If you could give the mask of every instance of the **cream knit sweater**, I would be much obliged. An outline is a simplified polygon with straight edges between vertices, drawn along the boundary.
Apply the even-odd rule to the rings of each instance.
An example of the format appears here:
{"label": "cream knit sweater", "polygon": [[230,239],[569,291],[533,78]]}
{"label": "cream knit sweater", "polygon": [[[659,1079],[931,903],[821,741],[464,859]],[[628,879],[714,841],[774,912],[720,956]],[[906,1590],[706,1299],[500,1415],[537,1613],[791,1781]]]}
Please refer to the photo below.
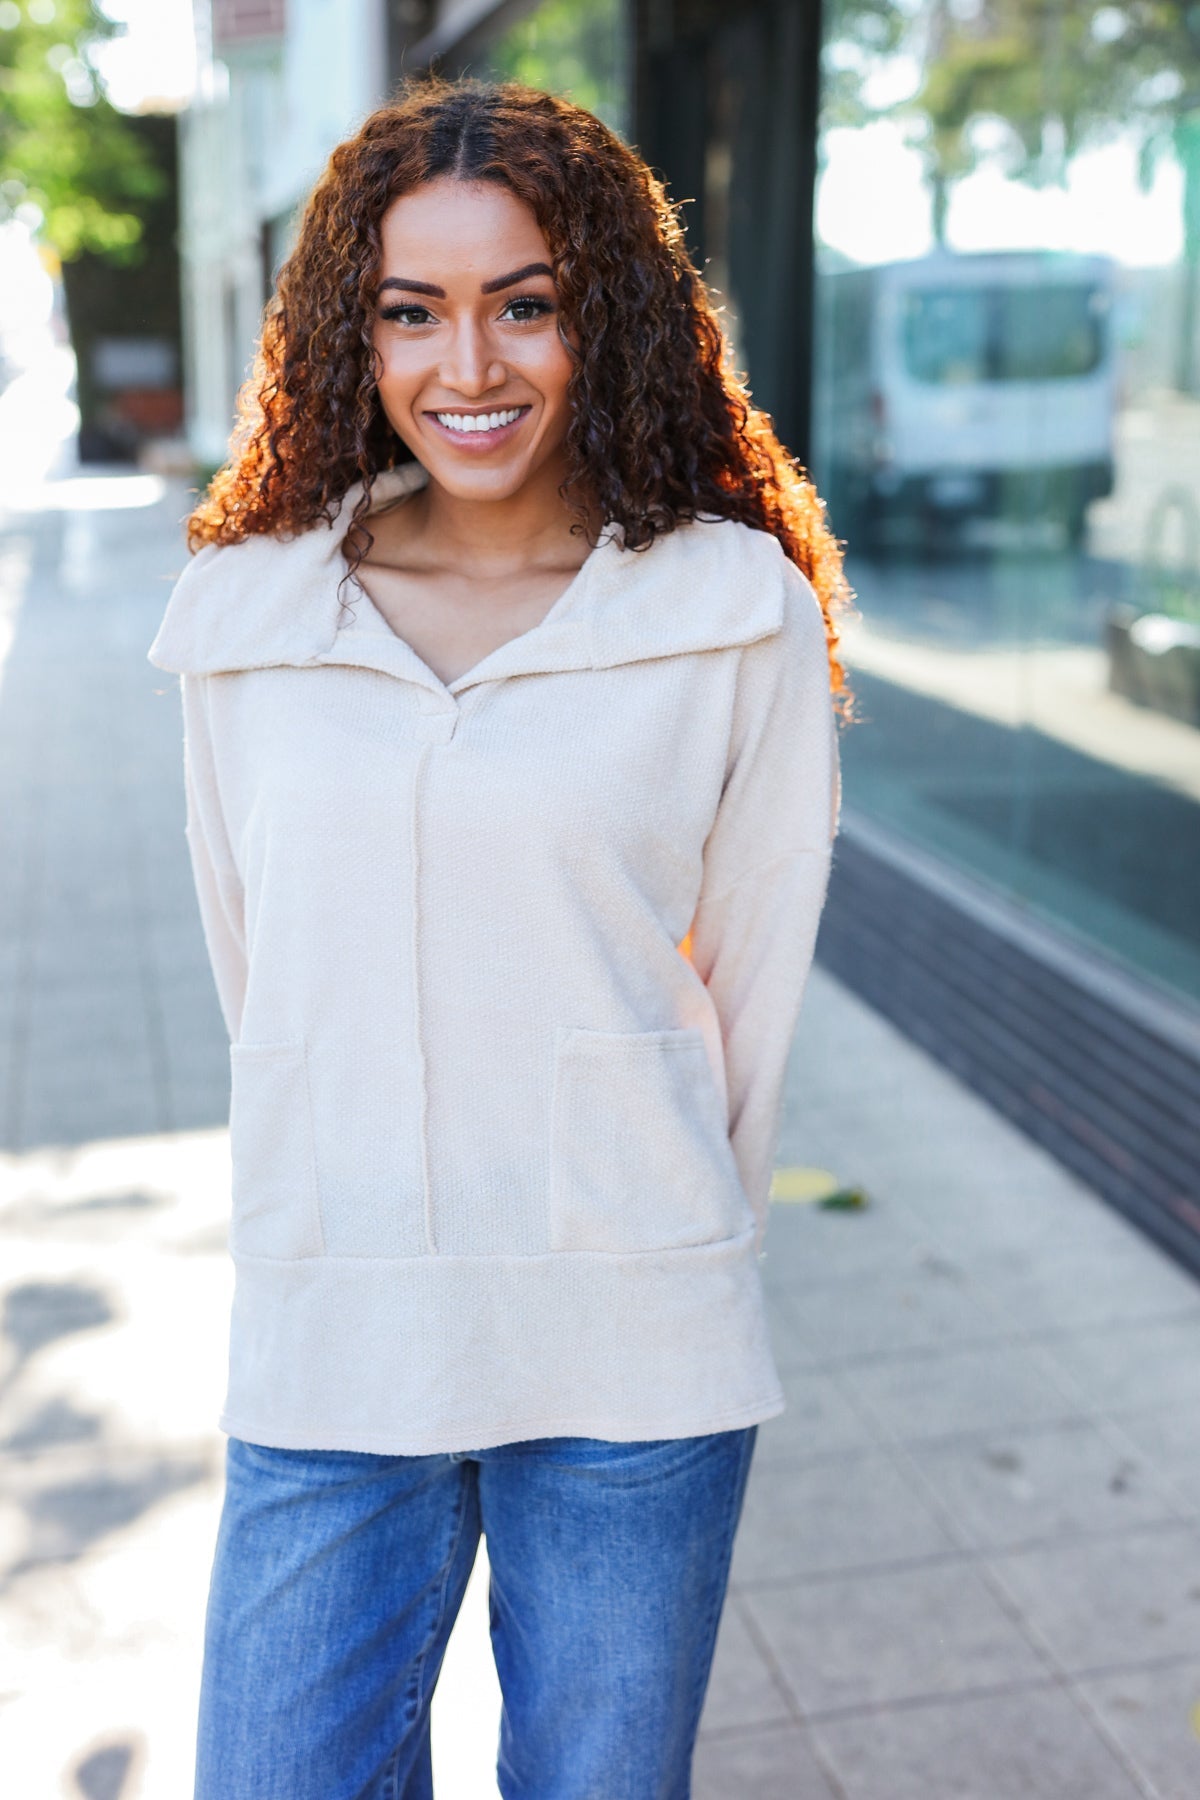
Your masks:
{"label": "cream knit sweater", "polygon": [[[785,1070],[825,894],[841,791],[823,622],[814,593],[771,536],[725,520],[690,523],[634,554],[612,528],[544,619],[445,686],[352,582],[340,608],[341,544],[357,488],[328,527],[199,552],[176,585],[148,658],[182,677],[187,836],[206,938],[231,1044],[232,1253],[237,1267],[224,1430],[264,1445],[422,1454],[563,1434],[634,1440],[708,1433],[764,1421],[784,1405],[765,1330],[759,1263]],[[378,480],[374,504],[389,503],[426,479],[415,464]]]}

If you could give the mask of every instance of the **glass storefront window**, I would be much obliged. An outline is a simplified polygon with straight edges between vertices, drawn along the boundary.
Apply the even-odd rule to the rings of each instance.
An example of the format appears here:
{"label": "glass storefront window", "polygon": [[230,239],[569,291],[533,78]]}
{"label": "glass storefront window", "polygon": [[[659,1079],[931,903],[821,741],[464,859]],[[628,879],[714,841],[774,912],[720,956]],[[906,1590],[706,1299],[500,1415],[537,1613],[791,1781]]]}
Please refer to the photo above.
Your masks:
{"label": "glass storefront window", "polygon": [[846,630],[847,658],[866,724],[843,738],[847,805],[913,839],[1151,981],[1200,1005],[1200,101],[1200,8],[1008,0],[830,0],[826,7],[817,215],[814,470],[840,536],[863,616]]}

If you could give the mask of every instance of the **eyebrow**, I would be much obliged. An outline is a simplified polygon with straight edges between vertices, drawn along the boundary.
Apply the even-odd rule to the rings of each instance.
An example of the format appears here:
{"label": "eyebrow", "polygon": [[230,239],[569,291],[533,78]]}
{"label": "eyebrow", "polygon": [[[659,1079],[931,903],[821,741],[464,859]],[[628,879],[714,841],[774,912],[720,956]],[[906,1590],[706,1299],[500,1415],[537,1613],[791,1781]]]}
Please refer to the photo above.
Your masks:
{"label": "eyebrow", "polygon": [[526,265],[508,275],[486,283],[481,284],[481,293],[486,295],[498,292],[536,275],[545,275],[553,278],[553,271],[550,266],[543,262],[534,262]]}
{"label": "eyebrow", "polygon": [[[480,291],[484,296],[500,292],[535,275],[545,275],[553,279],[553,269],[545,262],[533,262],[504,276],[481,284]],[[407,278],[387,277],[379,283],[378,293],[391,288],[441,299],[446,297],[445,290],[435,285]]]}

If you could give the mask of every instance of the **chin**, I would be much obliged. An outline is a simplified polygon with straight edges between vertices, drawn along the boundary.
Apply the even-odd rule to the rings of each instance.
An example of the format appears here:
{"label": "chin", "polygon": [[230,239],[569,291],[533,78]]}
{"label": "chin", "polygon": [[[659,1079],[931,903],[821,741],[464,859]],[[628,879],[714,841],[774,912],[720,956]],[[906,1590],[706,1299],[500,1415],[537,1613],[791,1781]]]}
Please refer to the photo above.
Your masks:
{"label": "chin", "polygon": [[431,479],[449,495],[456,499],[497,501],[510,498],[517,494],[534,473],[528,469],[480,469],[473,471],[448,466],[444,461],[430,459],[426,463]]}

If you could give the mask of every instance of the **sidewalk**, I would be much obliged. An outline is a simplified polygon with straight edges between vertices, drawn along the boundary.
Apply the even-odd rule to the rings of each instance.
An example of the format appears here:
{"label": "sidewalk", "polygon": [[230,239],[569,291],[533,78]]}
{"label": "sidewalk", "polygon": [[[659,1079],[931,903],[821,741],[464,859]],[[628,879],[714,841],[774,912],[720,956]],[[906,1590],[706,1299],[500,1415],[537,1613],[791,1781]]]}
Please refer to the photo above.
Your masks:
{"label": "sidewalk", "polygon": [[[818,967],[793,1057],[781,1162],[827,1167],[871,1196],[860,1213],[777,1204],[764,1265],[789,1412],[762,1428],[697,1756],[696,1800],[1193,1800],[1200,1787],[1200,1286]],[[220,1497],[219,1411],[230,1278],[225,1254],[227,1045],[204,955],[184,842],[176,684],[144,660],[180,555],[184,490],[123,476],[56,491],[80,506],[0,518],[12,644],[0,669],[0,1524],[0,1767],[5,1800],[183,1800],[188,1792],[204,1595]],[[480,1556],[434,1705],[439,1800],[490,1800],[499,1699],[486,1640],[486,1560]]]}

